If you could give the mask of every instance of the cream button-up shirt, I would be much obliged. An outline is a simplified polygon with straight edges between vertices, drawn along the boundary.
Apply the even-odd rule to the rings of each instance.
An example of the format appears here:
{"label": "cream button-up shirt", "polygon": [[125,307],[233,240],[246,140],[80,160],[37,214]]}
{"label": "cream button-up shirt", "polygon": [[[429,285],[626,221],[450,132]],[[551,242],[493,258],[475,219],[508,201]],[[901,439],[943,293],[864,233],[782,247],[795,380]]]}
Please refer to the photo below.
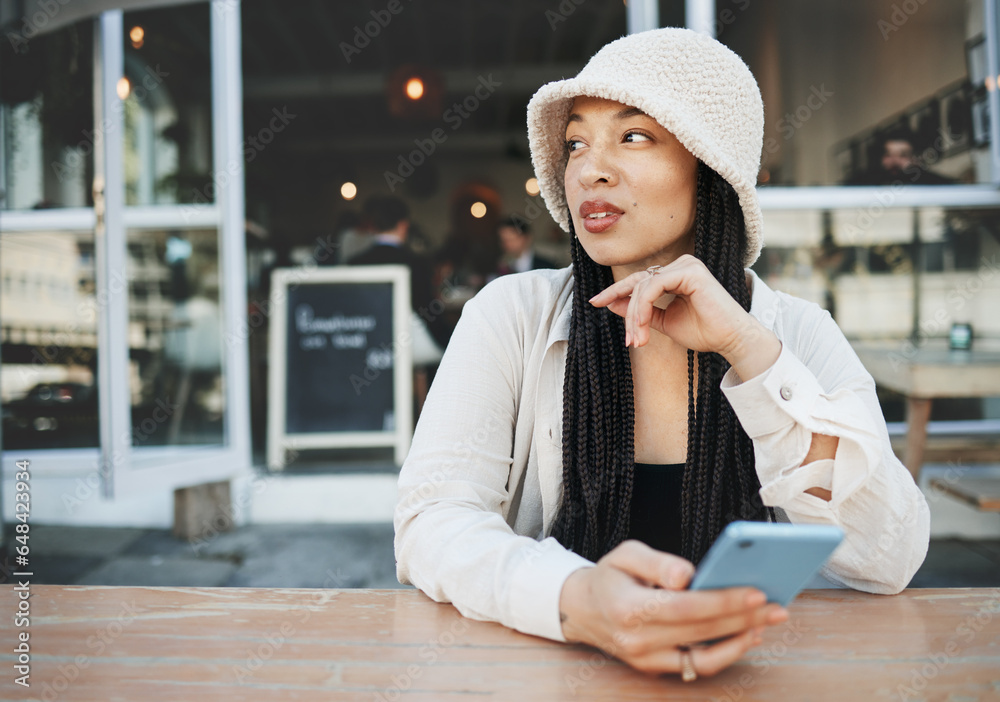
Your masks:
{"label": "cream button-up shirt", "polygon": [[[434,600],[453,603],[467,617],[498,622],[526,633],[563,641],[558,605],[562,585],[573,571],[593,564],[548,537],[561,500],[563,381],[571,312],[572,267],[557,270],[540,270],[498,278],[467,303],[426,400],[399,481],[399,499],[394,515],[397,574],[401,583],[413,583]],[[751,313],[783,342],[779,358],[766,372],[743,383],[732,369],[722,379],[721,389],[753,442],[762,500],[791,522],[839,524],[846,537],[821,572],[831,582],[874,593],[892,594],[903,590],[925,558],[929,537],[929,510],[923,495],[891,449],[874,382],[829,314],[814,304],[770,289],[753,273]],[[840,437],[836,457],[803,465],[814,432]],[[803,492],[810,487],[825,487],[833,493],[829,502]]]}

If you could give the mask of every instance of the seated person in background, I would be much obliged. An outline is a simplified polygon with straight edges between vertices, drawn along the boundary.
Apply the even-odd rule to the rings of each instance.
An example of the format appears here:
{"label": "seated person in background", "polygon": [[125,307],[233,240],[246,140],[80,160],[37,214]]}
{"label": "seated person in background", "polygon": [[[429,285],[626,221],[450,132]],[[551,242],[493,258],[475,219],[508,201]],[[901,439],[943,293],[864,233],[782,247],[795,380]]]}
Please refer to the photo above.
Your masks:
{"label": "seated person in background", "polygon": [[448,340],[448,334],[441,314],[433,314],[436,307],[431,305],[436,296],[433,284],[433,269],[430,261],[407,246],[407,241],[410,230],[410,215],[408,206],[399,198],[388,196],[373,196],[365,202],[362,213],[362,222],[372,238],[371,246],[348,260],[348,265],[379,265],[396,264],[408,266],[410,273],[411,305],[414,313],[413,326],[413,353],[415,366],[436,362]]}
{"label": "seated person in background", "polygon": [[763,142],[763,106],[756,80],[741,59],[718,41],[687,29],[665,28],[629,35],[602,48],[576,77],[542,86],[528,104],[528,143],[542,195],[555,221],[571,235],[572,267],[499,277],[466,304],[421,415],[401,473],[394,522],[398,577],[474,619],[497,621],[528,634],[597,646],[643,671],[682,672],[684,681],[721,671],[759,642],[762,629],[787,621],[788,612],[751,587],[686,592],[694,568],[729,521],[741,519],[839,525],[847,535],[821,573],[838,584],[885,595],[902,591],[923,561],[930,537],[927,500],[892,451],[873,382],[835,322],[817,305],[772,290],[749,269],[761,251],[763,221],[755,187]]}
{"label": "seated person in background", "polygon": [[497,231],[503,254],[497,269],[496,277],[512,273],[518,273],[530,270],[560,268],[557,264],[535,253],[533,246],[533,238],[529,223],[523,219],[515,216],[502,219],[497,226]]}
{"label": "seated person in background", "polygon": [[[867,173],[862,173],[847,183],[849,185],[877,185],[898,183],[905,184],[931,185],[954,184],[955,180],[930,171],[927,166],[916,158],[914,154],[915,137],[912,132],[904,127],[893,127],[879,138],[880,147],[877,152],[881,155]],[[942,154],[935,152],[934,160],[939,159]]]}

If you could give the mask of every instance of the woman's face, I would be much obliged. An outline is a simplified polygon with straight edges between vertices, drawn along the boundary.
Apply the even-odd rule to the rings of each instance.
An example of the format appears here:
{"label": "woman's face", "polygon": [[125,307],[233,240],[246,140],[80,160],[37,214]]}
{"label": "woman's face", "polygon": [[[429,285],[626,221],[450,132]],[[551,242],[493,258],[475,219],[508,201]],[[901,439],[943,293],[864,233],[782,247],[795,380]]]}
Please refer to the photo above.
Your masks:
{"label": "woman's face", "polygon": [[693,253],[698,161],[672,134],[655,120],[637,109],[611,100],[591,97],[576,97],[565,132],[569,154],[565,175],[565,189],[575,231],[584,249],[595,262],[613,267],[615,280],[655,264],[665,265],[685,253]]}

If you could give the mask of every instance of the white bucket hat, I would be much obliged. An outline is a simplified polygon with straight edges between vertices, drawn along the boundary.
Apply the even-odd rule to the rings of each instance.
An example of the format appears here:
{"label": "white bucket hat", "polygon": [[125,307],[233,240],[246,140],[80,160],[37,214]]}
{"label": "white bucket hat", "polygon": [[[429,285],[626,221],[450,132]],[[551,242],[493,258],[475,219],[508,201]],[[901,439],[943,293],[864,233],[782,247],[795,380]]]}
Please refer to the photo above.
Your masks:
{"label": "white bucket hat", "polygon": [[708,36],[683,28],[663,28],[626,36],[603,47],[574,78],[548,83],[537,90],[528,105],[528,132],[531,155],[540,191],[552,216],[565,232],[570,230],[564,183],[566,162],[565,129],[573,100],[577,96],[599,97],[637,107],[668,129],[689,151],[730,183],[737,194],[744,214],[747,242],[746,267],[756,261],[763,243],[761,213],[755,186],[760,163],[763,137],[763,106],[758,85],[749,69],[736,53]]}

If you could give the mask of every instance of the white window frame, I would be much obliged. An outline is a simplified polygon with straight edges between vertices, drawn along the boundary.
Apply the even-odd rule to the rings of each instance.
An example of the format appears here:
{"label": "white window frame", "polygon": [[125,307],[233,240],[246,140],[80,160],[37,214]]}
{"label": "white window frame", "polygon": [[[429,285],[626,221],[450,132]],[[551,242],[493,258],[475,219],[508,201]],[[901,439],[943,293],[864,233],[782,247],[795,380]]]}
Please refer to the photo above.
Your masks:
{"label": "white window frame", "polygon": [[[108,303],[100,307],[98,331],[98,368],[100,449],[42,449],[2,453],[4,477],[13,478],[16,460],[30,460],[35,478],[100,476],[103,495],[109,498],[144,491],[158,491],[237,477],[251,471],[248,341],[245,334],[246,299],[241,50],[239,0],[210,0],[212,87],[213,173],[227,173],[227,179],[217,178],[214,204],[125,207],[123,161],[123,114],[116,92],[117,79],[124,74],[123,10],[105,11],[95,18],[94,90],[95,94],[95,185],[103,184],[102,196],[96,207],[0,213],[0,230],[6,232],[61,231],[95,231],[95,275],[99,291],[109,288]],[[127,230],[215,227],[218,231],[225,404],[224,439],[223,446],[178,446],[132,447],[129,381],[123,369],[128,367],[128,296],[110,289],[111,271],[124,270],[127,262]],[[96,128],[107,117],[104,130]]]}

